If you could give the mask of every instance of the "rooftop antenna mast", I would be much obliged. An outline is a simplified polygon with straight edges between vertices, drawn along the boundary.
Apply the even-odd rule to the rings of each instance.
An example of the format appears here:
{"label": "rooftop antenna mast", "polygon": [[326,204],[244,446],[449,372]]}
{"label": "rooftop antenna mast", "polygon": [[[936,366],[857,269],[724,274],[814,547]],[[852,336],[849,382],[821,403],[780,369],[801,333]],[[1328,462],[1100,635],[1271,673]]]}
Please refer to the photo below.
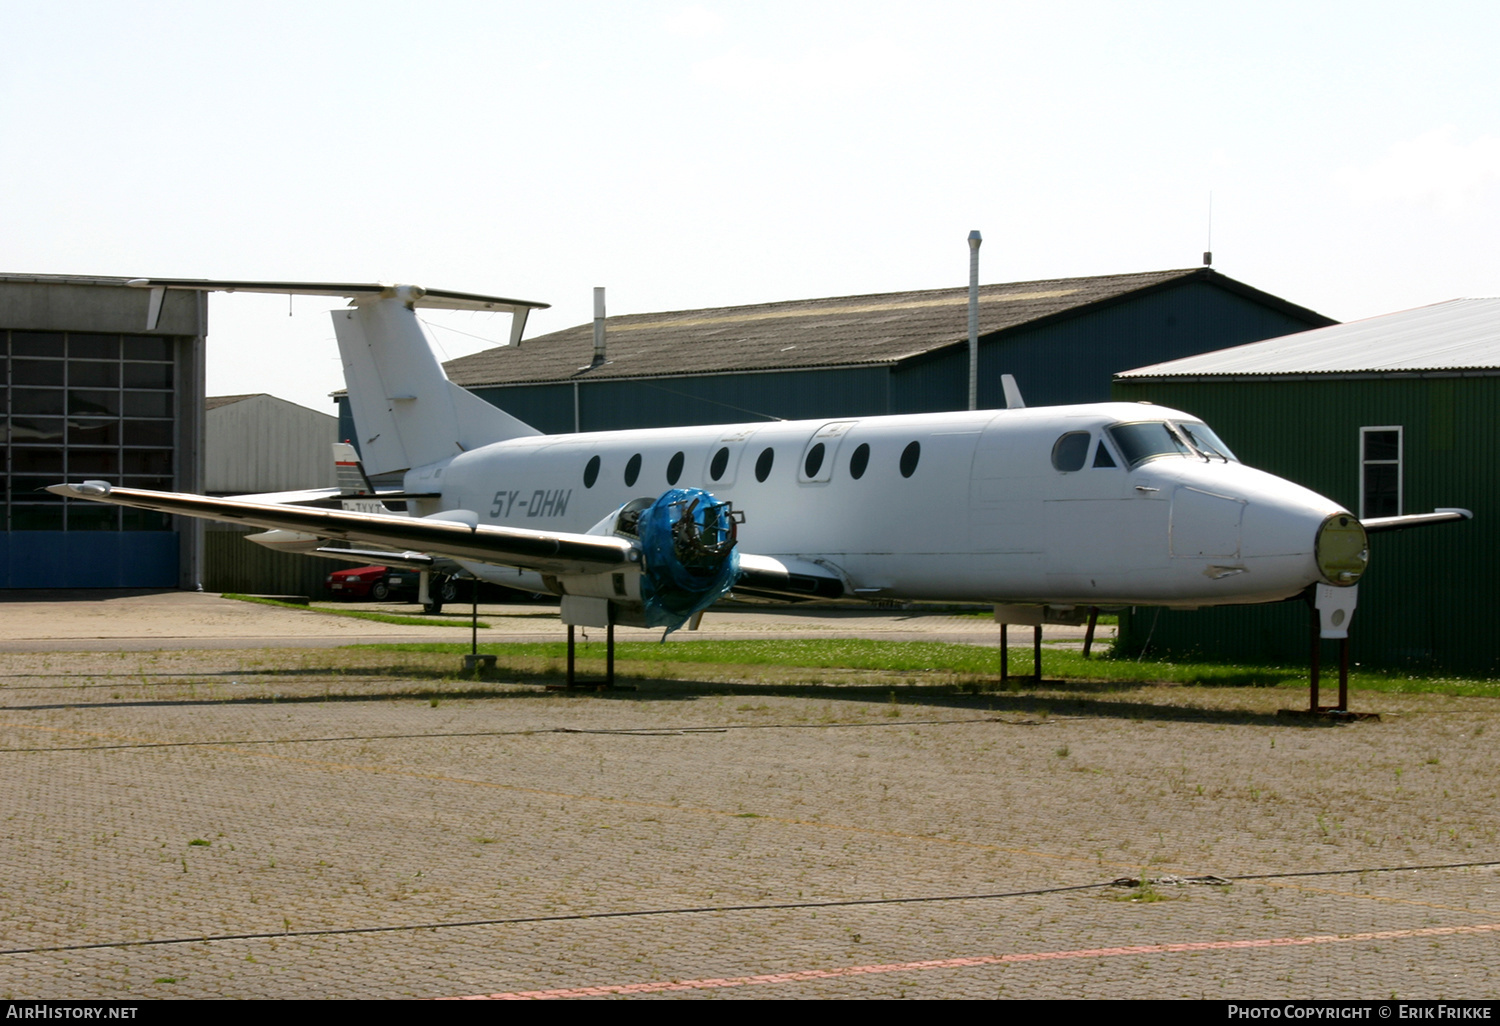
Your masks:
{"label": "rooftop antenna mast", "polygon": [[1210,189],[1208,204],[1208,220],[1207,243],[1206,249],[1203,253],[1203,265],[1210,268],[1212,264],[1212,192]]}
{"label": "rooftop antenna mast", "polygon": [[968,345],[969,357],[968,410],[977,410],[978,388],[978,265],[979,251],[982,240],[981,233],[977,230],[972,230],[968,236],[970,255],[968,307]]}

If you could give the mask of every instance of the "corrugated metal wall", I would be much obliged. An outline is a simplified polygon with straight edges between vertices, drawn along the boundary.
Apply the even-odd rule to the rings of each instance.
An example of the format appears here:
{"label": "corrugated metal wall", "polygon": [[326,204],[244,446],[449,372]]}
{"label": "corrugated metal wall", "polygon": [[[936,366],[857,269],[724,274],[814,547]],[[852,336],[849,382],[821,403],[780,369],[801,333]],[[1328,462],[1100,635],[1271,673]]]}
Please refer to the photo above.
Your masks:
{"label": "corrugated metal wall", "polygon": [[259,529],[212,523],[205,532],[205,566],[203,586],[206,591],[223,593],[303,595],[315,600],[325,597],[324,580],[327,574],[354,564],[272,551],[246,540],[244,536]]}
{"label": "corrugated metal wall", "polygon": [[[1466,673],[1500,672],[1500,651],[1492,641],[1496,581],[1500,579],[1500,422],[1500,377],[1462,378],[1115,383],[1118,399],[1143,399],[1203,416],[1244,462],[1312,488],[1356,512],[1359,505],[1360,427],[1400,425],[1404,432],[1404,513],[1425,512],[1441,505],[1473,509],[1475,521],[1372,536],[1370,569],[1362,583],[1351,639],[1352,658],[1367,664]],[[1152,650],[1182,652],[1197,650],[1228,658],[1267,658],[1305,662],[1308,646],[1307,611],[1299,604],[1177,614],[1146,609],[1122,622],[1122,645],[1134,651],[1151,635]]]}
{"label": "corrugated metal wall", "polygon": [[238,494],[329,487],[336,485],[331,450],[338,422],[331,412],[325,414],[267,395],[258,395],[208,410],[205,415],[205,491],[220,494]]}

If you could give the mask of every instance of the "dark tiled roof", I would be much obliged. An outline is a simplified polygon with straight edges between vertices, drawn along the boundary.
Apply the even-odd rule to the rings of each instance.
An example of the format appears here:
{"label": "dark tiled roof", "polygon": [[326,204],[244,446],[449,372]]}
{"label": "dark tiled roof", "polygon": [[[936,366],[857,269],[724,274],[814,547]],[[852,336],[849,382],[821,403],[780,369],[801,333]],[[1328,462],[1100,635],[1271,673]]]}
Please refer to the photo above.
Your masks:
{"label": "dark tiled roof", "polygon": [[[613,379],[763,370],[889,364],[967,340],[967,288],[960,288],[781,302],[745,306],[610,317],[606,321],[607,362],[592,369],[593,331],[592,322],[526,340],[518,347],[501,346],[445,363],[450,380],[467,387],[547,381]],[[1327,319],[1202,268],[989,285],[980,287],[980,335],[991,335],[1109,302],[1133,293],[1197,277],[1307,317],[1312,324],[1328,323]]]}

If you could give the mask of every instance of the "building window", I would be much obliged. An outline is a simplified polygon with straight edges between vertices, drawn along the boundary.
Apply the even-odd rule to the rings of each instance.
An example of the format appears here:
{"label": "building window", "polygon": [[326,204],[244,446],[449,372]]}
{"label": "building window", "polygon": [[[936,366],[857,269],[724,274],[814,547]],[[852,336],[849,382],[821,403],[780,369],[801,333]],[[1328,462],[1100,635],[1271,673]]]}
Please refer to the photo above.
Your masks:
{"label": "building window", "polygon": [[108,334],[0,330],[0,531],[68,531],[168,530],[171,520],[164,514],[133,511],[81,500],[67,500],[44,491],[48,484],[97,478],[128,487],[173,491],[177,376],[171,339]]}
{"label": "building window", "polygon": [[1402,515],[1403,509],[1403,428],[1399,426],[1361,427],[1360,436],[1361,474],[1361,519]]}

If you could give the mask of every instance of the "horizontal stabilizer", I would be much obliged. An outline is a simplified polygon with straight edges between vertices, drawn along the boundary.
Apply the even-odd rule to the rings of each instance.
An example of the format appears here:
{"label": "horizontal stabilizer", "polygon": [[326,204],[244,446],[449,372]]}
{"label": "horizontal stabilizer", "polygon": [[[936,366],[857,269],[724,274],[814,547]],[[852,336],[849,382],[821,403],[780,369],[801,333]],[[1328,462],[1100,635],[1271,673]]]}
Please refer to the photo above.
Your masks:
{"label": "horizontal stabilizer", "polygon": [[548,303],[427,288],[419,286],[377,283],[288,282],[190,279],[145,278],[128,281],[128,285],[141,288],[258,293],[285,295],[317,295],[355,299],[396,295],[421,308],[499,312],[514,312],[550,308]]}

